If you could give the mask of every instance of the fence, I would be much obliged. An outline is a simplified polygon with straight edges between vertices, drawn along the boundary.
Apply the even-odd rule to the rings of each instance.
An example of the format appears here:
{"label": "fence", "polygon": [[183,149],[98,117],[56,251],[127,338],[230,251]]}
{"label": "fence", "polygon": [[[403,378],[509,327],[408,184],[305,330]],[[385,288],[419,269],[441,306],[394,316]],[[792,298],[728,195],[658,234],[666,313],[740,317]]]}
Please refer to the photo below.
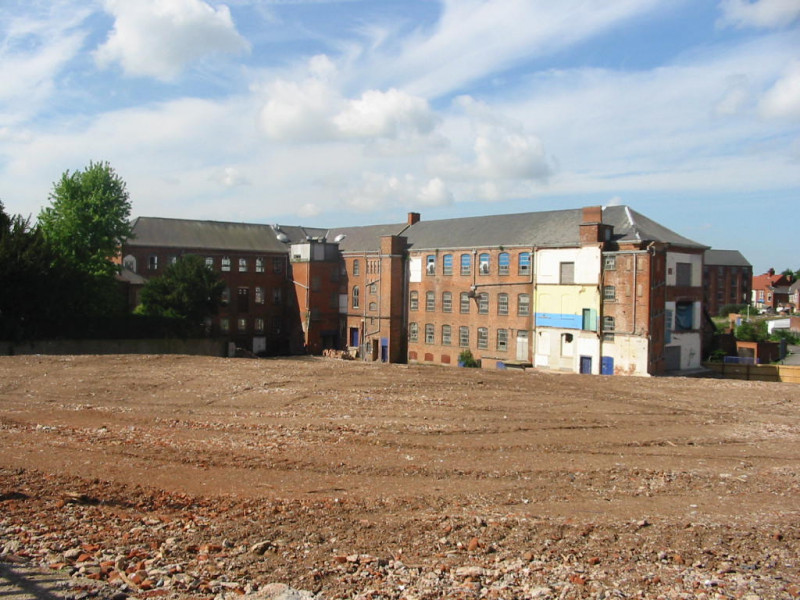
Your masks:
{"label": "fence", "polygon": [[793,383],[800,383],[800,366],[774,365],[730,364],[715,362],[705,362],[704,366],[725,378],[758,381]]}

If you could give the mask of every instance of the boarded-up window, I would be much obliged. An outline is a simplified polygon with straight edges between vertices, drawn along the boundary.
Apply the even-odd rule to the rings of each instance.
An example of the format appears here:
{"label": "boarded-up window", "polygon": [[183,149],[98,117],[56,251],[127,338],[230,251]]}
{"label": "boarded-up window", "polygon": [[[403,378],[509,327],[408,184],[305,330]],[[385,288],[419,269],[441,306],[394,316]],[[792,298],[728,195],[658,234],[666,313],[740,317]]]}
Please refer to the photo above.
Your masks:
{"label": "boarded-up window", "polygon": [[560,262],[560,284],[574,284],[574,262]]}
{"label": "boarded-up window", "polygon": [[676,265],[676,286],[683,286],[687,287],[692,285],[691,270],[691,263],[684,263],[678,262]]}

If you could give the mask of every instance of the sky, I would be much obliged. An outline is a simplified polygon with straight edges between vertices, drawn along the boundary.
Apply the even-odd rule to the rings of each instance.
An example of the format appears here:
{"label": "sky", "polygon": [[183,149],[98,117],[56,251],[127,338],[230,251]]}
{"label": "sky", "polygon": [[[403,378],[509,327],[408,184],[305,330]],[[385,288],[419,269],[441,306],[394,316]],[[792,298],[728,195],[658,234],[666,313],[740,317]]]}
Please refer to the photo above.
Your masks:
{"label": "sky", "polygon": [[106,160],[127,183],[134,215],[328,227],[404,222],[409,211],[421,212],[423,220],[625,204],[702,245],[741,251],[757,272],[800,268],[800,0],[277,0],[0,0],[0,199],[8,213],[37,217],[60,175]]}

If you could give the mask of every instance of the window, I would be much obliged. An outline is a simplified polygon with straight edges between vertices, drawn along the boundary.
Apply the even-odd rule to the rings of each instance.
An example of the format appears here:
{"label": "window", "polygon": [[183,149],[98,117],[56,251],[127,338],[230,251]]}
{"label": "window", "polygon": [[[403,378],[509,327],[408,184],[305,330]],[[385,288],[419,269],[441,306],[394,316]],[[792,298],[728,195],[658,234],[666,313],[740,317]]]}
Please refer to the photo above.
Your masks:
{"label": "window", "polygon": [[415,342],[418,341],[418,325],[415,321],[409,324],[409,341]]}
{"label": "window", "polygon": [[603,316],[603,332],[611,332],[615,331],[615,317],[609,316]]}
{"label": "window", "polygon": [[675,329],[684,331],[691,330],[694,328],[693,322],[694,304],[691,302],[677,302],[675,312]]}
{"label": "window", "polygon": [[471,275],[471,255],[466,253],[461,255],[460,260],[460,275]]}
{"label": "window", "polygon": [[465,326],[459,326],[459,347],[469,347],[469,327]]}
{"label": "window", "polygon": [[246,287],[239,287],[237,290],[237,308],[239,312],[248,312],[249,308],[249,289]]}
{"label": "window", "polygon": [[245,258],[239,258],[238,263],[238,268],[239,272],[247,272],[248,268],[247,259]]}
{"label": "window", "polygon": [[530,316],[530,294],[519,294],[518,299],[517,314],[520,316]]}
{"label": "window", "polygon": [[449,254],[445,254],[443,258],[443,275],[453,275],[453,255]]}
{"label": "window", "polygon": [[256,333],[264,333],[265,323],[263,318],[256,318],[254,321],[254,325]]}
{"label": "window", "polygon": [[148,258],[148,269],[151,270],[157,270],[158,268],[158,256],[154,255],[150,255]]}
{"label": "window", "polygon": [[523,252],[519,254],[518,265],[518,273],[521,275],[529,275],[531,271],[531,254],[528,252]]}
{"label": "window", "polygon": [[691,286],[691,263],[676,263],[676,286],[682,286],[687,287]]}
{"label": "window", "polygon": [[409,307],[411,311],[417,311],[419,303],[418,291],[411,291],[409,300],[410,306]]}
{"label": "window", "polygon": [[470,298],[468,292],[462,292],[460,295],[460,313],[470,313]]}
{"label": "window", "polygon": [[373,282],[374,283],[370,283],[368,289],[370,294],[372,295],[376,295],[377,293],[377,284]]}
{"label": "window", "polygon": [[603,299],[607,301],[615,301],[616,295],[615,286],[608,285],[603,287]]}
{"label": "window", "polygon": [[237,321],[237,327],[239,332],[246,332],[247,328],[247,319],[245,318],[239,318]]}
{"label": "window", "polygon": [[488,253],[481,253],[478,260],[479,268],[478,273],[481,275],[488,275],[490,272],[490,257]]}
{"label": "window", "polygon": [[489,294],[485,292],[477,295],[478,301],[478,310],[479,314],[489,314]]}
{"label": "window", "polygon": [[214,269],[214,258],[212,257],[206,257],[205,260],[205,266],[210,269]]}
{"label": "window", "polygon": [[280,305],[282,302],[282,289],[280,288],[273,288],[272,291],[272,301],[274,305]]}
{"label": "window", "polygon": [[255,287],[255,303],[258,304],[264,304],[265,300],[264,299],[264,288],[259,286],[260,287]]}
{"label": "window", "polygon": [[672,331],[673,311],[669,309],[665,309],[665,343],[667,344],[671,343],[672,339]]}
{"label": "window", "polygon": [[224,305],[228,305],[230,301],[230,289],[231,288],[225,287],[222,292],[221,297],[221,304]]}
{"label": "window", "polygon": [[352,308],[356,309],[359,308],[359,299],[360,291],[358,286],[354,286],[352,290]]}
{"label": "window", "polygon": [[369,311],[374,312],[378,311],[377,310],[377,303],[373,301],[374,302],[370,302],[368,306]]}
{"label": "window", "polygon": [[435,343],[435,330],[433,324],[425,324],[425,343],[430,345]]}
{"label": "window", "polygon": [[497,338],[496,342],[498,351],[507,351],[508,347],[508,329],[497,329]]}
{"label": "window", "polygon": [[426,311],[429,312],[435,311],[435,292],[429,290],[426,294]]}
{"label": "window", "polygon": [[452,312],[452,292],[444,292],[442,295],[442,311],[448,313]]}
{"label": "window", "polygon": [[499,275],[509,275],[510,259],[510,255],[505,252],[501,252],[498,257],[498,271]]}
{"label": "window", "polygon": [[504,293],[500,293],[497,298],[498,306],[498,315],[508,315],[509,302],[509,298],[508,294]]}
{"label": "window", "polygon": [[435,275],[435,255],[427,255],[426,260],[426,275]]}
{"label": "window", "polygon": [[574,284],[574,262],[560,262],[560,284]]}
{"label": "window", "polygon": [[616,256],[604,256],[604,270],[616,270]]}
{"label": "window", "polygon": [[480,349],[488,349],[488,328],[482,327],[478,327],[478,334],[477,347]]}
{"label": "window", "polygon": [[168,263],[169,265],[173,265],[177,263],[178,257],[174,255],[172,255],[168,257]]}
{"label": "window", "polygon": [[442,345],[451,345],[451,325],[442,325],[441,341]]}
{"label": "window", "polygon": [[222,258],[221,263],[221,269],[223,272],[227,272],[231,270],[231,261],[230,257],[226,257],[228,256]]}
{"label": "window", "polygon": [[259,257],[255,259],[255,271],[259,273],[263,273],[265,271],[264,260],[263,258]]}
{"label": "window", "polygon": [[229,319],[227,318],[223,318],[221,319],[220,320],[220,329],[221,331],[226,333],[228,332],[230,328]]}
{"label": "window", "polygon": [[274,257],[272,260],[273,273],[278,274],[282,273],[283,271],[284,259],[281,257]]}

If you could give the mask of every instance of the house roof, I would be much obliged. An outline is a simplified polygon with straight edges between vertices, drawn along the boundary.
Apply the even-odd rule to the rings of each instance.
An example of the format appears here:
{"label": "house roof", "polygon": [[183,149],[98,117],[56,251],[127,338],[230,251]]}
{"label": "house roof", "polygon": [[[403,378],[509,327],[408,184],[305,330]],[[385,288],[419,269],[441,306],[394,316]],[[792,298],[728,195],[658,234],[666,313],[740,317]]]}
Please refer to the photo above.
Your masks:
{"label": "house roof", "polygon": [[314,236],[323,235],[325,230],[292,226],[280,226],[280,231],[287,236],[289,242],[281,242],[277,237],[277,231],[270,225],[148,217],[139,217],[133,221],[133,237],[126,241],[126,245],[131,247],[152,246],[162,246],[180,248],[199,248],[213,250],[230,250],[284,253],[288,252],[287,243],[304,240],[307,235]]}
{"label": "house roof", "polygon": [[[583,221],[583,209],[561,210],[458,218],[418,222],[412,225],[401,223],[327,229],[270,225],[144,217],[137,218],[133,225],[135,237],[127,241],[128,246],[163,246],[179,248],[202,248],[212,250],[275,252],[287,253],[289,243],[298,243],[310,238],[326,238],[330,243],[341,235],[346,236],[338,243],[341,252],[373,251],[379,249],[381,236],[404,235],[412,249],[421,250],[444,248],[506,247],[573,247],[580,244],[580,225]],[[708,248],[682,236],[626,206],[614,206],[603,209],[603,222],[614,227],[613,241],[622,242],[660,242],[690,248]],[[288,240],[282,243],[276,236],[281,232]]]}
{"label": "house roof", "polygon": [[716,266],[752,266],[738,250],[726,250],[710,249],[705,251],[704,256],[704,264]]}

